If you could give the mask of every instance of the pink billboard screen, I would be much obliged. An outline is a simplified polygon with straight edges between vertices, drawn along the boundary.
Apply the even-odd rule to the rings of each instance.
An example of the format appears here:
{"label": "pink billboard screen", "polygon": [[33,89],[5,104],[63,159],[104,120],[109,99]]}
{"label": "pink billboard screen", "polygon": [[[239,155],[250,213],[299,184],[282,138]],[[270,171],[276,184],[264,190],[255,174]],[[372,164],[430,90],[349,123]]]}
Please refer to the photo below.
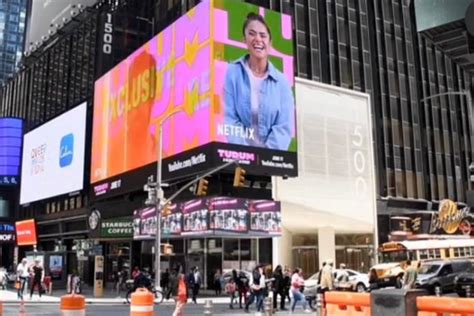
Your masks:
{"label": "pink billboard screen", "polygon": [[235,1],[219,0],[203,1],[95,82],[91,169],[92,194],[96,196],[130,189],[130,185],[125,176],[138,169],[148,168],[141,177],[152,174],[157,157],[161,125],[162,135],[163,178],[174,178],[200,170],[205,170],[230,159],[225,153],[245,152],[256,157],[247,161],[253,168],[253,173],[296,176],[296,120],[295,116],[292,24],[291,17],[256,6]]}

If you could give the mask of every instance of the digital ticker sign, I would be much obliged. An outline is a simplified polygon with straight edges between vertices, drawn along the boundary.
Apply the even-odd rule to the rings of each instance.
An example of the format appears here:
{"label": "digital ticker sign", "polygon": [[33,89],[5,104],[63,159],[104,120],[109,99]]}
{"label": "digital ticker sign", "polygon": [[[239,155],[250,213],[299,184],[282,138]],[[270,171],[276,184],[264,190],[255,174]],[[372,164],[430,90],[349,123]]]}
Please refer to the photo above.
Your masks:
{"label": "digital ticker sign", "polygon": [[[91,168],[92,198],[123,193],[140,187],[149,175],[155,174],[160,126],[162,130],[163,179],[168,180],[204,171],[230,160],[237,160],[254,174],[297,176],[297,162],[296,119],[295,115],[292,22],[291,17],[256,6],[235,1],[203,1],[95,82]],[[265,59],[267,67],[263,76],[257,77],[250,69],[257,57]],[[261,86],[260,94],[252,90],[254,83]],[[259,42],[255,42],[255,32],[261,35]]]}
{"label": "digital ticker sign", "polygon": [[14,118],[0,118],[0,186],[9,186],[18,184],[18,178],[20,170],[21,154],[23,131],[23,123],[22,119]]}

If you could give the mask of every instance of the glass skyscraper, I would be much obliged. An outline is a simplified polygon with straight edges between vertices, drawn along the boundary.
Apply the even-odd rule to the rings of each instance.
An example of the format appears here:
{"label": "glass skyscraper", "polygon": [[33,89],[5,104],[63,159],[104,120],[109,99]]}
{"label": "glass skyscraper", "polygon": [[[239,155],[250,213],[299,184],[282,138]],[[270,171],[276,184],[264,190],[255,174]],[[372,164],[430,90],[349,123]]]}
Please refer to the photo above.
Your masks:
{"label": "glass skyscraper", "polygon": [[25,25],[28,0],[0,0],[0,86],[10,77],[15,73],[20,62],[24,45]]}

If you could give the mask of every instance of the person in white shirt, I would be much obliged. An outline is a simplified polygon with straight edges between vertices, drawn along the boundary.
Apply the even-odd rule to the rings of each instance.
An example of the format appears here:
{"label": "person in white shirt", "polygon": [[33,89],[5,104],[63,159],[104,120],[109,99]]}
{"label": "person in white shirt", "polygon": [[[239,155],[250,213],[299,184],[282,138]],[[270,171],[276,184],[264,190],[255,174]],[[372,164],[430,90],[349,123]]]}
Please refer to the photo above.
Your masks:
{"label": "person in white shirt", "polygon": [[253,282],[250,286],[251,293],[249,298],[246,303],[244,311],[249,314],[249,307],[256,299],[257,308],[257,312],[263,311],[263,299],[265,287],[265,275],[263,270],[263,266],[257,266],[254,270],[252,274]]}
{"label": "person in white shirt", "polygon": [[293,301],[291,307],[291,312],[294,312],[294,310],[298,301],[302,301],[303,309],[307,312],[311,312],[307,307],[307,303],[306,299],[304,295],[301,291],[301,289],[304,285],[304,280],[302,276],[302,271],[300,268],[296,268],[293,275],[292,274],[291,283],[291,290],[293,297]]}
{"label": "person in white shirt", "polygon": [[17,294],[18,298],[19,299],[23,300],[23,294],[27,280],[28,279],[30,275],[29,273],[29,269],[27,265],[27,259],[23,258],[21,262],[18,264],[17,269],[17,282],[19,282],[18,290]]}

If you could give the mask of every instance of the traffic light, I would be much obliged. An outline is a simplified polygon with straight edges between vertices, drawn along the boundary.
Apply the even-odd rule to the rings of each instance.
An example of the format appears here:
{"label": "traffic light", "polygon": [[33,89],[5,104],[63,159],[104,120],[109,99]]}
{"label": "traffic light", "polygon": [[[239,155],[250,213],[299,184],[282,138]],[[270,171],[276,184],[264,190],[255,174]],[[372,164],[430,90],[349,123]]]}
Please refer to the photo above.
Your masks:
{"label": "traffic light", "polygon": [[208,185],[209,182],[208,181],[204,179],[200,179],[198,184],[197,191],[196,195],[199,196],[203,196],[207,195]]}
{"label": "traffic light", "polygon": [[172,211],[171,202],[168,202],[168,203],[162,206],[161,212],[162,216],[166,216],[170,215]]}
{"label": "traffic light", "polygon": [[162,254],[166,256],[169,256],[174,254],[173,249],[173,245],[172,245],[168,243],[164,244],[162,244],[163,248],[163,250]]}
{"label": "traffic light", "polygon": [[243,168],[239,167],[238,166],[235,170],[234,181],[233,186],[236,187],[243,187],[245,182],[245,176],[246,172]]}

